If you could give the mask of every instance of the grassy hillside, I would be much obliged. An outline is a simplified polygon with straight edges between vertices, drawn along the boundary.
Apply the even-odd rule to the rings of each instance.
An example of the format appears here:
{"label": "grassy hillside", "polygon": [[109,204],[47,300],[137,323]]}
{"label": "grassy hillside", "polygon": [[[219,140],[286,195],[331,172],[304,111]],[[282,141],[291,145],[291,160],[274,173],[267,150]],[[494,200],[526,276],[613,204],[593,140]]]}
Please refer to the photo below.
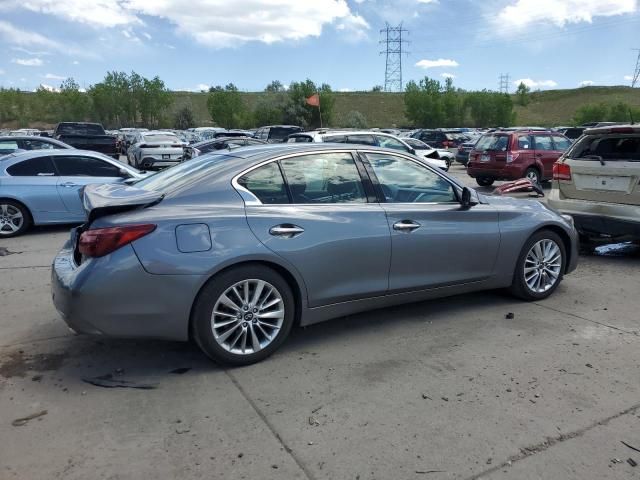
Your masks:
{"label": "grassy hillside", "polygon": [[[548,126],[570,124],[576,109],[585,104],[623,102],[636,107],[640,107],[640,88],[620,87],[586,87],[575,89],[542,91],[531,93],[531,103],[525,107],[516,105],[517,123],[521,125],[537,125]],[[335,107],[334,124],[340,125],[340,120],[351,111],[358,111],[364,114],[370,126],[375,127],[409,126],[409,121],[405,118],[404,109],[403,94],[397,93],[369,92],[335,92]],[[171,110],[175,111],[185,105],[190,105],[199,125],[206,125],[211,122],[206,106],[207,93],[175,92],[175,102]],[[242,93],[243,98],[249,108],[253,107],[262,93]]]}

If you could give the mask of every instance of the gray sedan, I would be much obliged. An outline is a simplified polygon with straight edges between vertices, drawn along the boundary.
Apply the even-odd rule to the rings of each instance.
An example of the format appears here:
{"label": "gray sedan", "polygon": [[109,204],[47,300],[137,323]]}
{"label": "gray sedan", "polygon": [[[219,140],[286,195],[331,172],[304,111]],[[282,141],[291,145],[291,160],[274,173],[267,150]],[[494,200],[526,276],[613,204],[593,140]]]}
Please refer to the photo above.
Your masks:
{"label": "gray sedan", "polygon": [[76,332],[114,336],[194,340],[211,359],[236,366],[259,361],[274,352],[284,341],[293,325],[306,325],[365,310],[485,289],[506,288],[523,300],[543,300],[555,290],[565,274],[577,268],[577,235],[570,218],[561,216],[537,201],[483,196],[410,154],[361,145],[329,144],[284,144],[252,147],[205,155],[130,185],[88,186],[83,195],[89,221],[76,229],[53,263],[52,293],[54,303],[68,325]]}

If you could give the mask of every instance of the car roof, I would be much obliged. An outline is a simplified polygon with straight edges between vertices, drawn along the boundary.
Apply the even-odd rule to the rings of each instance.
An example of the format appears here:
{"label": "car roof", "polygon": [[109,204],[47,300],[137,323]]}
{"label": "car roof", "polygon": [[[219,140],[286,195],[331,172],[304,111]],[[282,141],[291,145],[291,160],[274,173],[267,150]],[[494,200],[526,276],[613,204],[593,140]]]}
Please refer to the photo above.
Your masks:
{"label": "car roof", "polygon": [[640,133],[640,125],[633,124],[618,124],[616,125],[602,126],[596,127],[586,128],[584,132],[585,135],[610,134],[617,134],[624,133],[633,134]]}
{"label": "car roof", "polygon": [[1,157],[2,160],[10,160],[22,161],[27,159],[40,157],[43,156],[89,156],[102,159],[109,158],[104,154],[90,150],[70,149],[47,149],[43,150],[35,150],[21,151]]}
{"label": "car roof", "polygon": [[63,145],[68,145],[58,140],[54,139],[50,137],[46,137],[27,135],[11,135],[7,136],[0,136],[0,140],[28,140],[32,141],[35,140],[39,140],[43,141],[47,143]]}
{"label": "car roof", "polygon": [[253,137],[245,136],[232,136],[230,137],[219,137],[205,140],[195,143],[191,144],[190,147],[195,147],[207,145],[217,143],[222,143],[226,141],[233,141],[249,139],[250,140],[255,141],[261,144],[267,143]]}

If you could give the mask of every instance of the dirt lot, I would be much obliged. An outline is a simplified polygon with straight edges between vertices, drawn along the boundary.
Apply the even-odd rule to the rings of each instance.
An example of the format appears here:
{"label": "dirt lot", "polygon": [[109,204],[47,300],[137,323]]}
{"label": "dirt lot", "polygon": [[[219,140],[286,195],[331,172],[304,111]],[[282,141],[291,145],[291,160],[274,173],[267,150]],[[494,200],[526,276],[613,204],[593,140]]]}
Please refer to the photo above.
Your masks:
{"label": "dirt lot", "polygon": [[[240,369],[223,369],[209,362],[194,346],[179,343],[112,340],[72,336],[51,305],[49,289],[50,262],[68,235],[66,228],[41,229],[18,239],[3,240],[0,246],[14,253],[0,257],[0,479],[225,479],[426,479],[592,479],[640,477],[640,453],[621,442],[640,449],[640,329],[638,273],[640,266],[640,249],[619,245],[585,258],[550,299],[537,303],[522,303],[496,291],[402,306],[339,319],[296,331],[278,354],[260,364]],[[104,375],[153,387],[149,389],[103,388],[82,381]],[[464,177],[463,169],[457,165],[453,174]],[[36,414],[36,419],[13,421]]]}

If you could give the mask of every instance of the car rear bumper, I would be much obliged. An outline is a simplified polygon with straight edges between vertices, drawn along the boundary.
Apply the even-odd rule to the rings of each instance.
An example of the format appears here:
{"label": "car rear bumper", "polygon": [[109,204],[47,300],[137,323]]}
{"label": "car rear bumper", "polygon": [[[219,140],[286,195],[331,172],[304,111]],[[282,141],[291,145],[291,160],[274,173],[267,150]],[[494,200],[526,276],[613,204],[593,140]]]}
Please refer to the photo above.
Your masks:
{"label": "car rear bumper", "polygon": [[72,246],[68,242],[55,258],[52,267],[51,287],[53,303],[67,325],[76,333],[135,338],[154,338],[183,341],[188,339],[189,317],[192,304],[201,283],[201,277],[189,275],[151,275],[144,270],[131,246],[127,245],[104,257],[87,260],[78,266],[74,263]]}
{"label": "car rear bumper", "polygon": [[481,162],[474,161],[467,163],[467,171],[468,175],[474,178],[481,177],[489,177],[498,180],[514,180],[523,178],[524,174],[522,167],[516,164],[510,164],[496,165],[491,163],[485,164]]}
{"label": "car rear bumper", "polygon": [[573,217],[576,228],[580,234],[596,240],[599,238],[603,241],[613,240],[640,239],[640,206],[617,204],[574,199],[562,198],[558,188],[554,187],[547,198],[549,206],[563,213]]}

